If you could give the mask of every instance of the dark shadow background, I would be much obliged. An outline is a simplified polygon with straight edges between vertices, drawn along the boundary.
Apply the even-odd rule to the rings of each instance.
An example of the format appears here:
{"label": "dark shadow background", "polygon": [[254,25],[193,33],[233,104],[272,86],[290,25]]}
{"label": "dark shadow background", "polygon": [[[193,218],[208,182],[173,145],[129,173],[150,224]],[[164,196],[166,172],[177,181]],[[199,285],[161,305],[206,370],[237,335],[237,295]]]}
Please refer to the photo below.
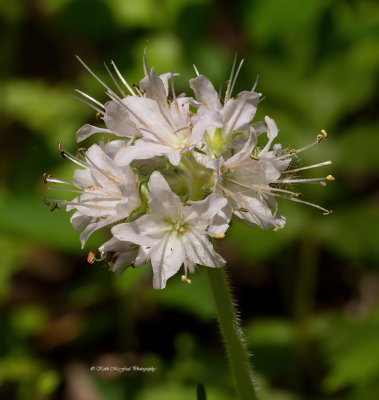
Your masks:
{"label": "dark shadow background", "polygon": [[[287,218],[286,228],[279,232],[251,230],[235,222],[218,248],[226,259],[240,309],[262,396],[271,400],[321,399],[376,400],[379,395],[379,325],[378,228],[379,224],[378,125],[379,7],[376,1],[265,0],[255,1],[165,0],[23,0],[0,2],[0,232],[0,397],[5,399],[146,400],[196,400],[196,384],[204,383],[209,400],[233,399],[232,384],[214,316],[213,304],[202,269],[195,273],[189,286],[172,277],[165,291],[152,290],[150,269],[129,270],[119,279],[100,264],[86,264],[87,251],[103,242],[102,234],[94,235],[85,250],[81,250],[78,236],[70,226],[68,214],[62,209],[51,213],[40,199],[47,191],[40,177],[45,170],[61,177],[72,175],[74,167],[57,152],[57,140],[62,140],[66,148],[75,151],[75,131],[86,122],[96,123],[94,111],[70,97],[76,87],[104,102],[106,98],[101,87],[73,57],[77,53],[99,75],[108,81],[102,61],[114,60],[128,81],[137,83],[142,77],[142,53],[148,39],[148,62],[160,73],[173,70],[181,74],[176,81],[176,90],[190,92],[186,82],[194,75],[192,63],[218,86],[227,80],[235,52],[246,60],[235,90],[249,89],[260,75],[258,88],[267,98],[260,105],[257,121],[270,114],[281,130],[277,141],[288,147],[302,147],[312,141],[321,128],[328,132],[328,140],[301,155],[305,164],[333,160],[333,166],[309,172],[308,177],[332,173],[337,179],[326,188],[316,185],[300,188],[307,200],[335,210],[329,218],[306,206],[279,201],[280,210]],[[133,366],[156,367],[154,373],[90,371],[90,367]]]}

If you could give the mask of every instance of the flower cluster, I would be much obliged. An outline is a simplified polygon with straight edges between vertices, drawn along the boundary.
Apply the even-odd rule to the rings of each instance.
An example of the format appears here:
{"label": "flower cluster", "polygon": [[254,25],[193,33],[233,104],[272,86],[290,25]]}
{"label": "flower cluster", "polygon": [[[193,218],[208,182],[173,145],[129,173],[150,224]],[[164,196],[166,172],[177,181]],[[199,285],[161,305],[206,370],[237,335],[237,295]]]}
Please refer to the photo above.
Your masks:
{"label": "flower cluster", "polygon": [[[112,61],[114,74],[106,67],[118,93],[101,80],[79,59],[86,69],[103,85],[110,99],[105,105],[79,90],[80,99],[98,112],[106,127],[101,127],[85,124],[77,133],[77,141],[81,142],[96,133],[111,135],[110,139],[91,145],[88,149],[79,148],[75,156],[58,145],[62,155],[77,165],[72,181],[65,181],[44,173],[44,182],[69,185],[70,188],[49,187],[76,193],[77,197],[69,201],[52,200],[54,209],[62,205],[69,211],[75,210],[70,220],[76,231],[81,232],[80,238],[83,248],[90,234],[101,228],[106,228],[112,237],[96,250],[90,252],[88,261],[106,260],[114,272],[120,274],[129,266],[137,267],[150,261],[154,272],[153,284],[156,289],[164,288],[168,279],[184,267],[183,281],[191,283],[186,274],[194,272],[196,266],[221,267],[226,261],[213,249],[212,238],[223,238],[233,217],[252,227],[278,230],[284,226],[286,220],[278,211],[276,198],[285,198],[319,208],[326,214],[332,212],[303,200],[300,194],[289,189],[294,183],[315,182],[325,185],[325,181],[334,179],[331,175],[314,179],[302,179],[297,176],[300,171],[329,164],[330,161],[308,166],[298,167],[298,153],[322,141],[327,136],[323,129],[313,143],[301,149],[283,150],[280,144],[272,144],[279,132],[275,122],[267,116],[261,121],[252,123],[261,95],[253,89],[231,96],[242,61],[238,67],[234,63],[224,97],[217,93],[210,81],[195,68],[196,75],[189,83],[195,97],[175,94],[173,73],[158,75],[152,67],[149,71],[145,55],[143,59],[144,76],[138,85],[129,85]],[[268,138],[264,146],[258,146],[258,138]]]}

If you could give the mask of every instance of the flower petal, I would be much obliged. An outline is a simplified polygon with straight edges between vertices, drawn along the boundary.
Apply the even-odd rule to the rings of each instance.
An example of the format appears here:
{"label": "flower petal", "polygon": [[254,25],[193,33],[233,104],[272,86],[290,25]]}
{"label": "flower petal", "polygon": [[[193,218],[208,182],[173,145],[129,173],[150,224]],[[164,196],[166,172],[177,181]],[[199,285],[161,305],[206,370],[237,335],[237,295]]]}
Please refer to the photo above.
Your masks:
{"label": "flower petal", "polygon": [[153,287],[156,289],[161,289],[165,288],[167,280],[179,270],[185,259],[185,255],[183,245],[181,238],[178,238],[175,231],[168,235],[155,246],[151,256],[151,260],[154,274],[153,281]]}
{"label": "flower petal", "polygon": [[179,197],[173,192],[167,182],[159,172],[155,170],[150,177],[149,184],[151,198],[149,202],[150,207],[152,214],[162,219],[170,218],[174,216],[177,210],[183,207]]}
{"label": "flower petal", "polygon": [[111,229],[113,235],[118,239],[122,241],[126,241],[138,244],[144,246],[153,246],[166,234],[167,230],[167,225],[163,224],[160,220],[151,215],[145,215],[132,222],[119,224],[115,226]]}
{"label": "flower petal", "polygon": [[217,93],[209,79],[202,75],[197,76],[197,77],[190,80],[190,86],[194,92],[196,100],[200,102],[202,106],[203,106],[209,110],[217,111],[221,111],[222,107]]}
{"label": "flower petal", "polygon": [[233,132],[244,130],[252,120],[256,112],[259,99],[260,99],[260,94],[253,92],[247,91],[243,91],[236,96],[230,99],[224,107],[222,111],[224,124],[223,131],[224,136],[226,136]]}
{"label": "flower petal", "polygon": [[211,243],[210,243],[205,234],[200,231],[198,232],[191,231],[186,234],[183,238],[185,251],[186,251],[186,256],[190,258],[194,263],[210,267],[220,267],[225,264],[225,260],[218,254],[214,250]]}

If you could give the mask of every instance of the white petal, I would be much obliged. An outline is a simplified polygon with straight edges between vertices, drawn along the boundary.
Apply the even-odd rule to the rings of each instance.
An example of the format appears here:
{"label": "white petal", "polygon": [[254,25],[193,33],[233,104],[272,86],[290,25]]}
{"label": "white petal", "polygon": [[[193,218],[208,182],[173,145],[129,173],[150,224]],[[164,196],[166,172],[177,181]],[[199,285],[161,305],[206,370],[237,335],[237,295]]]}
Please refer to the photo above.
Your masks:
{"label": "white petal", "polygon": [[[140,160],[149,159],[156,156],[160,156],[170,154],[174,150],[168,146],[139,139],[133,145],[122,148],[120,150],[116,155],[115,158],[116,163],[120,165],[129,165],[132,161],[136,160]],[[180,160],[180,153],[179,158]]]}
{"label": "white petal", "polygon": [[77,142],[80,142],[86,139],[92,135],[96,133],[109,133],[107,134],[113,133],[108,129],[101,128],[88,124],[86,124],[80,128],[77,132],[76,134],[77,140]]}
{"label": "white petal", "polygon": [[228,202],[221,210],[218,214],[214,217],[212,222],[208,229],[208,234],[211,236],[220,235],[224,233],[228,230],[230,221],[233,214],[233,209]]}
{"label": "white petal", "polygon": [[197,77],[190,80],[190,86],[194,92],[196,100],[198,101],[205,107],[209,110],[217,111],[221,111],[222,107],[219,100],[218,95],[212,84],[209,79],[202,75],[197,76]]}
{"label": "white petal", "polygon": [[82,244],[82,248],[84,248],[85,244],[87,241],[89,237],[93,232],[110,224],[117,222],[119,219],[118,215],[115,215],[115,216],[107,218],[107,219],[92,223],[87,226],[80,236],[80,240]]}
{"label": "white petal", "polygon": [[166,285],[166,281],[178,271],[185,259],[185,255],[181,238],[177,238],[176,232],[171,233],[173,234],[168,235],[156,245],[152,253],[151,260],[154,274],[153,281],[153,285],[155,289],[163,289]]}
{"label": "white petal", "polygon": [[224,135],[229,135],[230,133],[242,130],[250,123],[254,116],[256,112],[257,106],[260,96],[259,94],[255,92],[243,91],[236,96],[230,99],[224,107],[222,112],[223,116],[224,126],[223,131]]}
{"label": "white petal", "polygon": [[137,129],[134,123],[130,119],[126,108],[122,106],[114,101],[110,101],[105,104],[105,108],[106,112],[104,116],[104,121],[108,129],[113,133],[118,136],[125,137],[136,137],[140,136],[140,132]]}
{"label": "white petal", "polygon": [[162,109],[157,102],[149,98],[135,97],[131,96],[124,99],[123,101],[131,111],[129,116],[141,131],[142,135],[144,135],[146,131],[153,134],[156,140],[162,140],[162,143],[171,143],[175,138],[174,133],[177,128],[170,123],[170,117],[168,108]]}
{"label": "white petal", "polygon": [[132,222],[128,223],[119,224],[115,226],[111,229],[113,235],[118,239],[122,241],[127,241],[141,245],[150,247],[155,245],[167,232],[168,227],[159,220],[152,215],[145,215]]}
{"label": "white petal", "polygon": [[151,199],[149,202],[150,207],[153,215],[163,219],[171,217],[175,215],[177,210],[183,207],[179,197],[173,192],[167,182],[159,172],[155,170],[150,177],[149,184],[148,184],[150,191]]}
{"label": "white petal", "polygon": [[193,126],[191,135],[190,140],[190,145],[195,145],[199,143],[202,139],[206,130],[211,127],[214,128],[223,127],[222,118],[220,112],[211,111],[207,110],[201,110],[196,113],[192,118]]}
{"label": "white petal", "polygon": [[226,198],[215,194],[210,194],[206,199],[192,203],[192,205],[185,208],[185,210],[188,210],[187,221],[189,221],[199,228],[204,230],[208,225],[210,225],[215,215],[220,212],[222,208],[226,206],[227,202]]}
{"label": "white petal", "polygon": [[266,153],[269,149],[273,141],[276,137],[278,134],[278,129],[276,124],[275,121],[267,116],[264,117],[267,127],[267,131],[268,141],[266,145],[262,151],[260,152],[262,153]]}
{"label": "white petal", "polygon": [[237,167],[238,167],[239,164],[245,160],[250,158],[250,154],[252,153],[257,142],[257,137],[253,134],[249,134],[249,136],[242,149],[227,160],[224,165],[226,169],[231,169]]}
{"label": "white petal", "polygon": [[95,220],[91,217],[86,215],[81,214],[81,213],[77,211],[71,216],[70,221],[73,227],[76,232],[80,232],[85,229],[85,227],[89,224]]}
{"label": "white petal", "polygon": [[189,232],[183,237],[186,254],[194,263],[210,267],[220,267],[225,264],[225,260],[218,254],[214,250],[211,244],[204,233],[199,232],[195,235],[192,231]]}

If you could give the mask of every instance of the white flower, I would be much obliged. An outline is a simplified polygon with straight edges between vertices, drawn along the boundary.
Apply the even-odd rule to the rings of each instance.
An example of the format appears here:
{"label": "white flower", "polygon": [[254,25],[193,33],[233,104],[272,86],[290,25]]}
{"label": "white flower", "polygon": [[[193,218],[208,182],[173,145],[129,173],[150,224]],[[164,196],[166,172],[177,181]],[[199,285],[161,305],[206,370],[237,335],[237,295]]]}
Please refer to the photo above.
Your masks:
{"label": "white flower", "polygon": [[[283,174],[293,173],[301,170],[330,164],[330,161],[307,167],[294,169],[289,169],[291,160],[295,154],[305,149],[295,150],[282,154],[281,145],[276,143],[270,151],[272,143],[279,132],[274,120],[266,116],[264,126],[260,123],[258,132],[251,126],[250,135],[243,148],[237,153],[225,161],[222,157],[219,159],[208,162],[207,167],[215,169],[217,176],[214,191],[223,195],[228,199],[228,203],[215,219],[215,225],[227,224],[233,213],[239,219],[251,226],[257,225],[264,230],[274,226],[276,231],[284,226],[286,219],[279,214],[275,197],[280,197],[307,204],[320,209],[327,213],[329,211],[317,205],[298,199],[301,194],[278,187],[284,183],[289,184],[304,182],[324,182],[324,180],[332,180],[328,177],[312,179],[281,179]],[[256,147],[258,133],[267,132],[268,141],[263,149]],[[312,145],[318,143],[320,139],[319,137]]]}
{"label": "white flower", "polygon": [[[81,159],[72,155],[66,151],[61,150],[61,154],[83,168],[75,170],[73,182],[65,181],[49,176],[45,176],[46,182],[68,184],[76,189],[51,188],[57,190],[63,190],[81,194],[70,201],[58,201],[59,205],[67,205],[67,212],[74,209],[78,210],[71,216],[71,222],[75,230],[83,231],[80,237],[83,246],[91,234],[96,230],[116,222],[126,217],[133,211],[140,206],[141,202],[136,180],[130,166],[119,166],[99,145],[93,144],[85,153],[85,158]],[[116,140],[105,147],[109,154],[114,154],[122,142]]]}
{"label": "white flower", "polygon": [[125,269],[133,265],[138,253],[138,246],[130,242],[121,241],[113,237],[98,248],[104,258],[108,261],[111,270],[119,276],[125,271]]}
{"label": "white flower", "polygon": [[[182,152],[195,146],[200,142],[204,134],[207,122],[206,118],[198,119],[192,117],[189,107],[196,104],[192,98],[186,97],[177,97],[173,85],[173,74],[166,74],[158,76],[153,67],[149,73],[145,56],[144,59],[145,76],[140,83],[140,87],[145,97],[128,97],[123,100],[130,117],[141,133],[142,138],[137,140],[118,154],[116,160],[122,164],[128,164],[134,160],[148,159],[157,156],[167,156],[171,164],[177,166],[180,161]],[[168,84],[168,78],[171,78],[172,86],[172,101],[167,99],[169,93]]]}
{"label": "white flower", "polygon": [[190,85],[195,94],[195,98],[199,103],[196,120],[205,119],[207,128],[207,145],[213,154],[219,157],[226,148],[225,145],[229,143],[233,137],[233,133],[240,132],[248,132],[250,128],[250,123],[255,115],[261,94],[254,91],[255,85],[251,91],[245,91],[241,92],[235,96],[231,97],[235,82],[243,62],[241,62],[235,76],[234,73],[235,63],[234,63],[225,95],[224,101],[222,106],[219,96],[208,78],[199,74],[196,68],[197,77],[190,80]]}
{"label": "white flower", "polygon": [[154,275],[153,286],[157,289],[165,288],[167,280],[177,272],[183,263],[186,275],[188,270],[193,273],[196,263],[210,267],[219,267],[225,264],[224,259],[215,252],[207,237],[207,229],[212,222],[213,218],[221,208],[225,206],[227,200],[217,195],[212,195],[201,201],[193,202],[189,205],[183,205],[178,196],[172,192],[166,181],[160,173],[156,171],[150,177],[149,186],[151,199],[149,203],[151,214],[145,215],[132,222],[117,225],[112,228],[113,236],[122,241],[129,241],[146,247],[145,253],[138,261],[151,259]]}

